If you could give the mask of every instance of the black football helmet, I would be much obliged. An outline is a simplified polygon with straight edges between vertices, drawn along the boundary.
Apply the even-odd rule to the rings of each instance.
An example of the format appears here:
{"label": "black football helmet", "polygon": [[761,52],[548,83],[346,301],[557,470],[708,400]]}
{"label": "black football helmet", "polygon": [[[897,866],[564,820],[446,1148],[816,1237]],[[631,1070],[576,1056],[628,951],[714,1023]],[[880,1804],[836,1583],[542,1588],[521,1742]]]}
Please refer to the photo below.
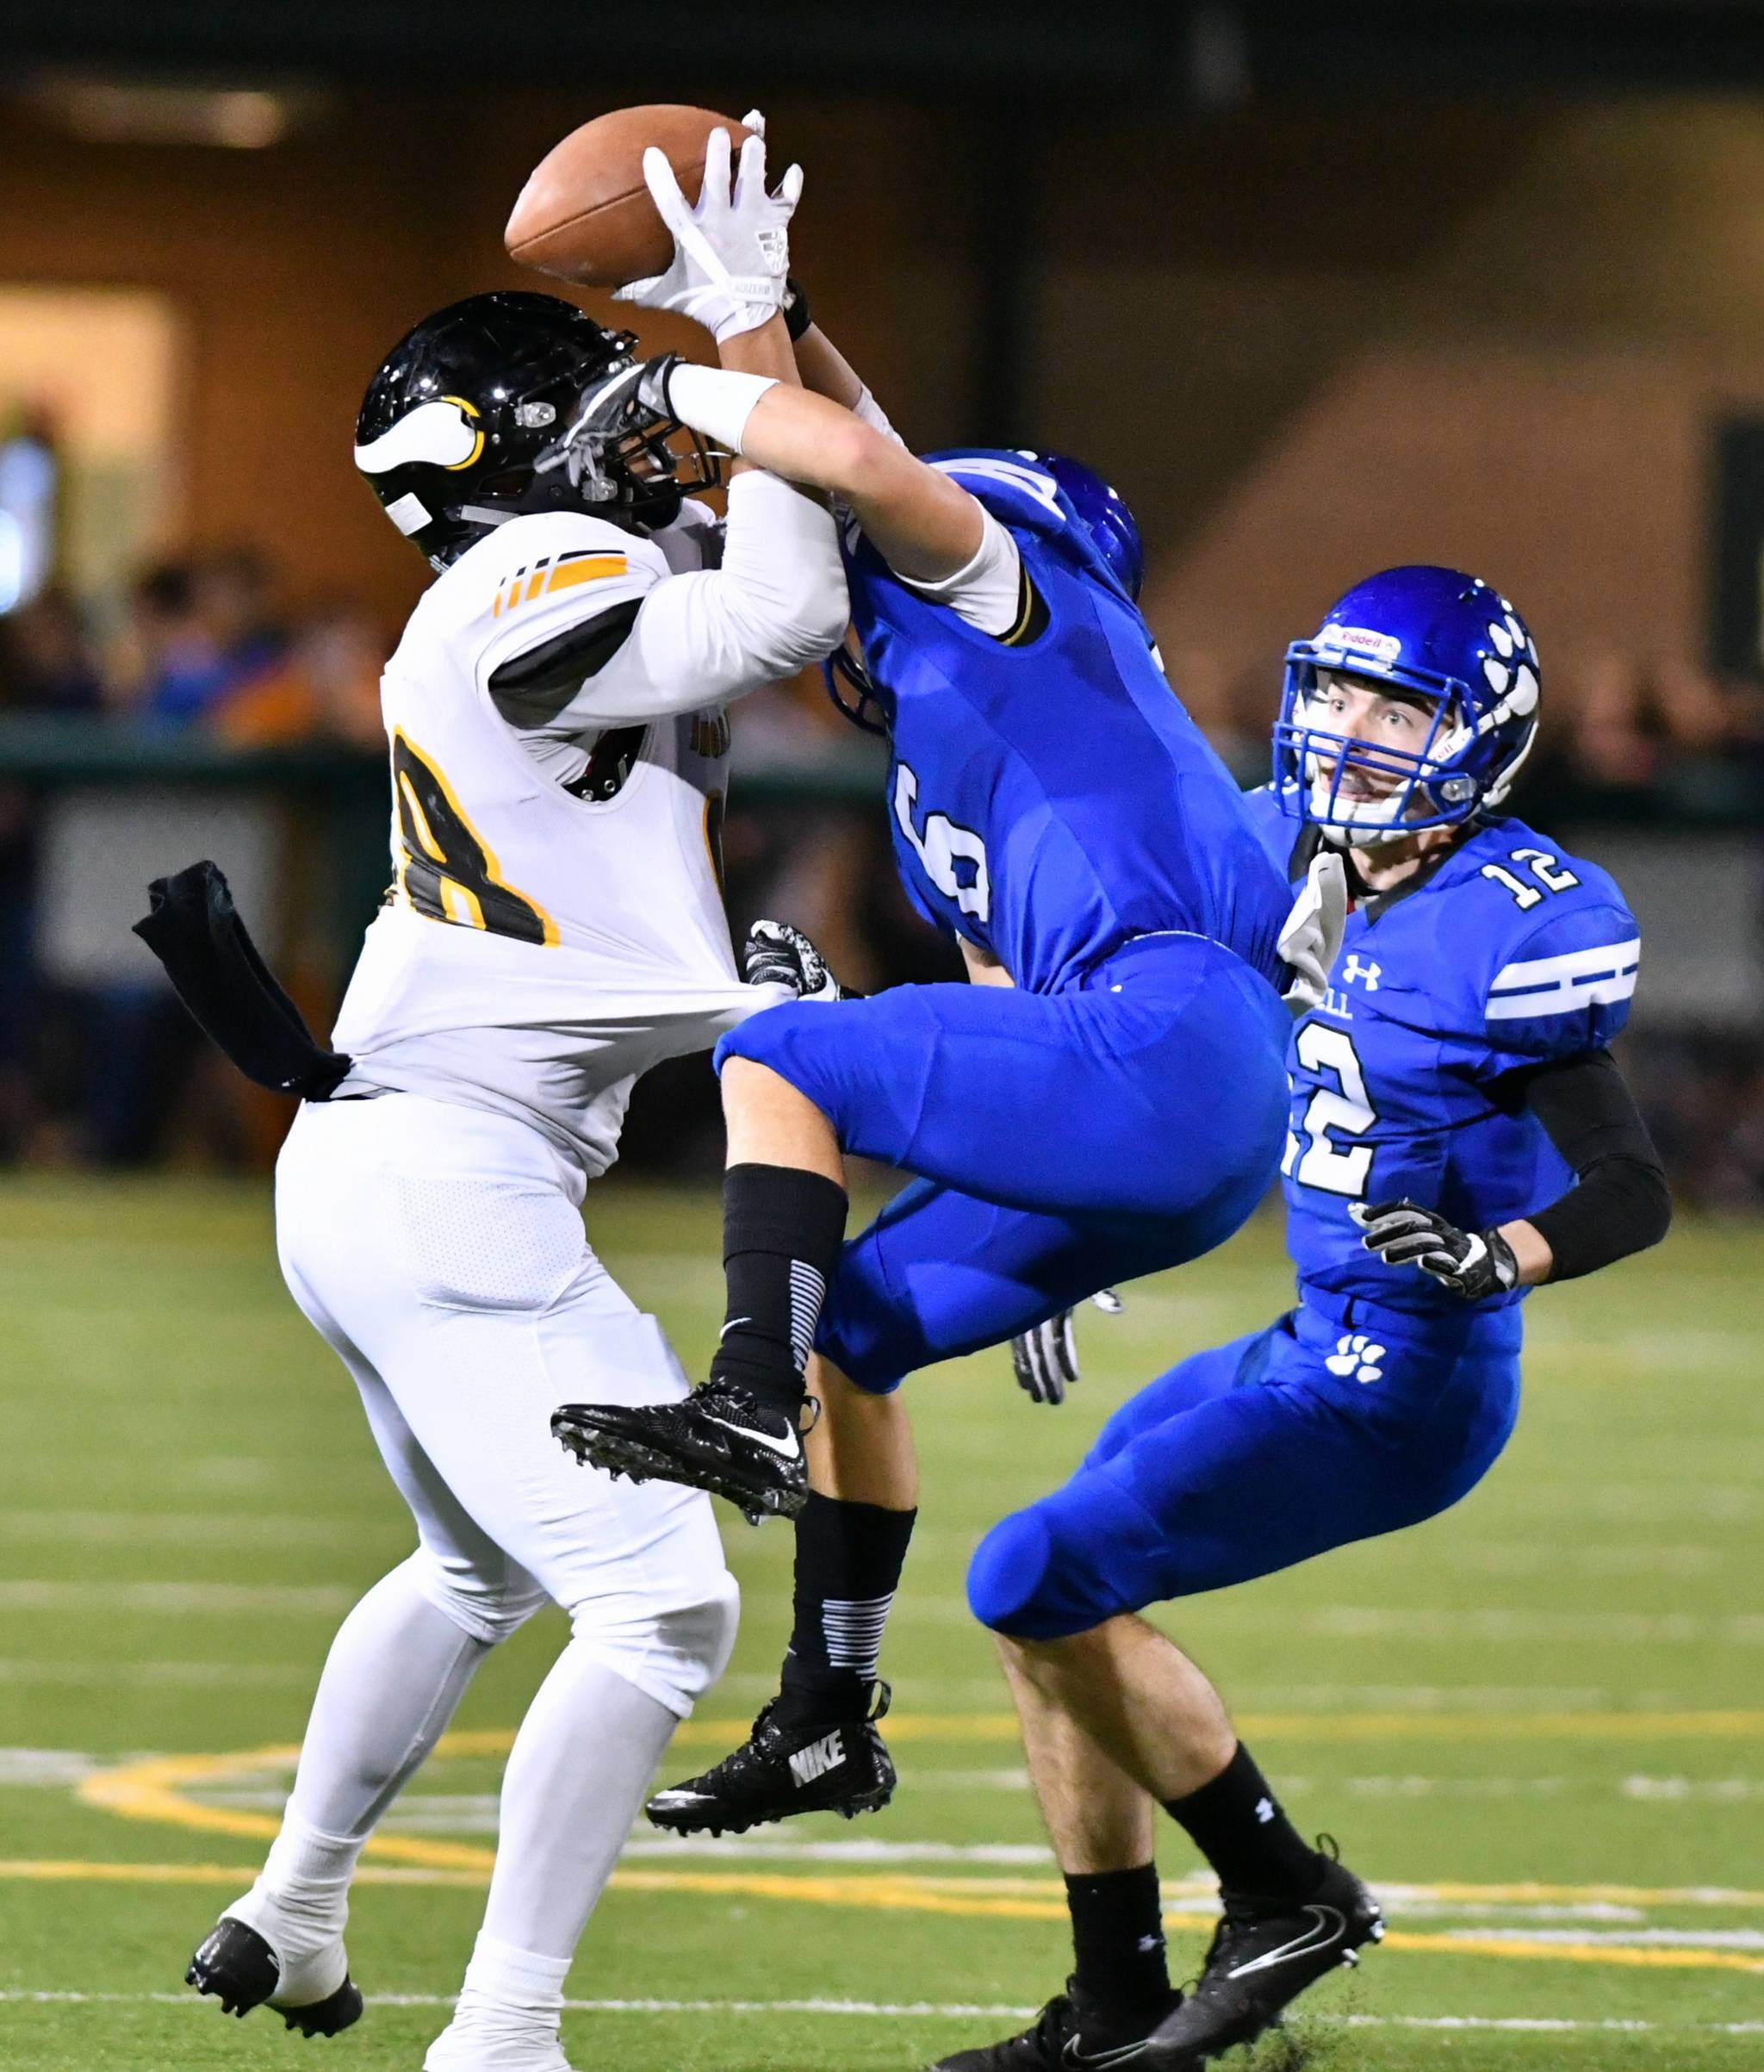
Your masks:
{"label": "black football helmet", "polygon": [[354,458],[394,524],[439,569],[503,520],[518,513],[555,509],[587,509],[630,530],[648,532],[672,522],[688,491],[713,487],[721,477],[717,459],[678,420],[637,398],[636,383],[620,385],[618,408],[583,411],[584,399],[605,394],[609,379],[636,364],[633,335],[607,331],[576,306],[538,292],[494,291],[456,302],[421,321],[394,348],[368,387],[357,422]]}

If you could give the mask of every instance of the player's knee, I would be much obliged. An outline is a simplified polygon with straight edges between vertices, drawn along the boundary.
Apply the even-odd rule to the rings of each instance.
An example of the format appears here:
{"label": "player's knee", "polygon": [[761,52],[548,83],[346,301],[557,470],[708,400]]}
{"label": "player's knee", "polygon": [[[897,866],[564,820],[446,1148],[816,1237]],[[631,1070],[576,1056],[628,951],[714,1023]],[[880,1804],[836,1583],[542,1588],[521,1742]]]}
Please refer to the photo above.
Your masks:
{"label": "player's knee", "polygon": [[1109,1553],[1117,1521],[1096,1521],[1083,1505],[1076,1512],[1070,1489],[1005,1518],[985,1536],[972,1560],[966,1579],[970,1608],[981,1622],[1007,1639],[1035,1641],[1065,1640],[1136,1606],[1112,1571]]}
{"label": "player's knee", "polygon": [[411,1558],[412,1574],[425,1599],[470,1637],[485,1646],[494,1646],[509,1637],[548,1602],[544,1590],[530,1576],[488,1577],[464,1565],[450,1563],[424,1547]]}
{"label": "player's knee", "polygon": [[1055,1567],[1055,1540],[1037,1506],[1008,1517],[987,1534],[972,1560],[967,1575],[967,1599],[975,1617],[992,1630],[1009,1638],[1032,1640],[1053,1637],[1047,1622],[1050,1577]]}
{"label": "player's knee", "polygon": [[618,1612],[598,1600],[587,1600],[572,1612],[574,1636],[625,1680],[681,1717],[689,1715],[697,1700],[721,1677],[733,1647],[738,1623],[739,1592],[735,1577],[725,1570],[711,1580],[703,1597],[683,1606]]}

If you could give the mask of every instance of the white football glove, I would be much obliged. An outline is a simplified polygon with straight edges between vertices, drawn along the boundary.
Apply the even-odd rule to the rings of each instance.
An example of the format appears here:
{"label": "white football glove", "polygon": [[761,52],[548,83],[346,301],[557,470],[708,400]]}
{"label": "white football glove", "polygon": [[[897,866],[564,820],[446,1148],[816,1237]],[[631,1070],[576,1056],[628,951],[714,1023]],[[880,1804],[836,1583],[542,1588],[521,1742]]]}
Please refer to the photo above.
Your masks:
{"label": "white football glove", "polygon": [[745,979],[749,985],[778,984],[788,986],[800,1000],[833,1003],[855,997],[846,991],[832,974],[820,951],[805,934],[787,924],[761,918],[751,925],[742,950]]}
{"label": "white football glove", "polygon": [[1277,940],[1277,951],[1294,975],[1283,998],[1295,1020],[1323,1003],[1326,996],[1330,974],[1344,936],[1348,904],[1344,860],[1339,853],[1326,849],[1315,857]]}
{"label": "white football glove", "polygon": [[701,196],[695,208],[687,204],[665,153],[653,146],[643,152],[644,177],[657,210],[676,241],[674,261],[665,273],[620,287],[613,299],[683,314],[707,328],[718,342],[756,328],[781,309],[787,292],[788,225],[803,190],[803,169],[792,165],[772,194],[766,190],[766,146],[762,133],[745,139],[731,190],[731,141],[728,130],[717,128],[709,135]]}
{"label": "white football glove", "polygon": [[[1075,1335],[1075,1312],[1068,1308],[1010,1341],[1015,1376],[1019,1384],[1034,1403],[1057,1405],[1065,1402],[1067,1388],[1080,1378]],[[1108,1314],[1119,1314],[1125,1306],[1115,1291],[1104,1289],[1090,1298],[1094,1306]]]}

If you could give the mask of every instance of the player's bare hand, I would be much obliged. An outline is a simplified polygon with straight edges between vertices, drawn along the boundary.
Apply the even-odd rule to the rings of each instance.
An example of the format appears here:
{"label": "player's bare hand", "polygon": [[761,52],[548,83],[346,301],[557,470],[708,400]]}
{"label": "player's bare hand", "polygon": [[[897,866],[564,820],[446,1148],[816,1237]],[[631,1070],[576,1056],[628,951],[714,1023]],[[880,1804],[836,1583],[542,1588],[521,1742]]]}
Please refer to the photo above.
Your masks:
{"label": "player's bare hand", "polygon": [[818,949],[806,935],[786,923],[761,919],[751,926],[743,949],[743,969],[749,985],[779,984],[789,987],[800,1000],[833,1002],[857,997],[841,986]]}
{"label": "player's bare hand", "polygon": [[1370,1205],[1350,1204],[1350,1216],[1363,1231],[1363,1245],[1393,1266],[1413,1266],[1460,1297],[1472,1301],[1511,1290],[1519,1284],[1519,1266],[1511,1247],[1497,1229],[1480,1234],[1462,1230],[1440,1214],[1407,1198]]}
{"label": "player's bare hand", "polygon": [[732,147],[728,130],[718,128],[710,134],[701,194],[696,207],[686,202],[666,153],[652,146],[643,156],[644,177],[657,210],[676,241],[673,263],[666,272],[618,289],[614,299],[681,314],[703,325],[720,342],[760,327],[784,307],[789,264],[788,227],[803,190],[803,169],[792,164],[773,191],[767,189],[764,129],[746,138],[731,178]]}
{"label": "player's bare hand", "polygon": [[[1064,1403],[1068,1388],[1081,1378],[1075,1337],[1075,1312],[1068,1308],[1010,1341],[1015,1376],[1019,1384],[1034,1403],[1055,1405]],[[1090,1298],[1094,1306],[1108,1314],[1119,1314],[1125,1306],[1114,1290],[1103,1289]]]}

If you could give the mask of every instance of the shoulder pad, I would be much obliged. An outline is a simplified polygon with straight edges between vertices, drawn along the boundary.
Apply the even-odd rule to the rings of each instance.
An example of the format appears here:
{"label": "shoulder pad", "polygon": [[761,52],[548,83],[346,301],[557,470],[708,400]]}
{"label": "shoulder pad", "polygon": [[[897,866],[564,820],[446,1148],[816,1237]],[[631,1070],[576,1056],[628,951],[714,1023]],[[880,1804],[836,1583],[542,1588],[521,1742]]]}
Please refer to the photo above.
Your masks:
{"label": "shoulder pad", "polygon": [[1479,843],[1472,936],[1482,1020],[1491,1045],[1532,1059],[1564,1056],[1606,1043],[1623,1028],[1635,989],[1640,955],[1640,928],[1608,872],[1589,861],[1568,856],[1521,823],[1511,820],[1489,831],[1497,838]]}
{"label": "shoulder pad", "polygon": [[585,513],[525,514],[498,528],[447,569],[431,592],[446,637],[462,642],[481,677],[529,650],[550,645],[560,634],[637,601],[669,572],[668,563],[652,542]]}

